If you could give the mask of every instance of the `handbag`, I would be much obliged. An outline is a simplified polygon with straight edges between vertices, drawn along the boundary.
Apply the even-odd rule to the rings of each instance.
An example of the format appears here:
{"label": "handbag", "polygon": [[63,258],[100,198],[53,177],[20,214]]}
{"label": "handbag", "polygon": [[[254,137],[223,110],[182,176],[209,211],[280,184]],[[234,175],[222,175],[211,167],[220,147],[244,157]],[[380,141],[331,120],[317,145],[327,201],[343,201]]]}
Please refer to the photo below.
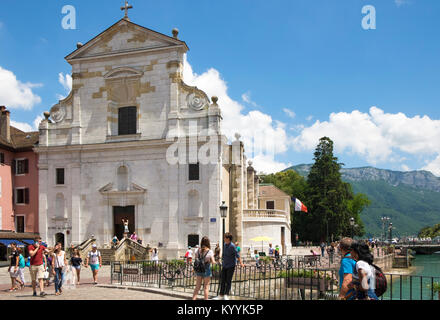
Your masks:
{"label": "handbag", "polygon": [[44,271],[44,276],[43,276],[45,280],[49,279],[49,271],[48,273],[47,268],[45,272]]}

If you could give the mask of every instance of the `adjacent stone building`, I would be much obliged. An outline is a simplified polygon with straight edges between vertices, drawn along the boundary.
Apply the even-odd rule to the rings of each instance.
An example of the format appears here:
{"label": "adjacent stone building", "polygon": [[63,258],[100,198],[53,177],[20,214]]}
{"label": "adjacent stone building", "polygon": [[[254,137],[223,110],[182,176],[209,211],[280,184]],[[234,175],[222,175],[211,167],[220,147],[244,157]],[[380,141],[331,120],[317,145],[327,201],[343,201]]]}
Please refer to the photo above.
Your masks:
{"label": "adjacent stone building", "polygon": [[[199,243],[202,236],[208,236],[213,244],[222,241],[222,222],[219,208],[223,201],[230,207],[225,229],[232,232],[239,242],[243,243],[245,230],[244,211],[258,207],[258,178],[252,166],[247,167],[243,144],[238,137],[230,145],[221,131],[221,113],[216,97],[208,98],[203,91],[185,84],[182,78],[184,55],[188,50],[187,44],[178,38],[178,31],[174,29],[171,37],[135,24],[125,17],[84,45],[79,43],[76,50],[65,58],[72,67],[73,84],[71,94],[47,112],[39,127],[39,145],[35,149],[39,157],[39,228],[41,236],[51,245],[56,241],[78,244],[94,234],[100,246],[108,245],[115,234],[120,238],[123,234],[122,218],[128,219],[130,232],[135,231],[144,243],[159,248],[160,256],[168,258],[182,256],[187,246]],[[288,218],[284,222],[290,236],[290,223]]]}

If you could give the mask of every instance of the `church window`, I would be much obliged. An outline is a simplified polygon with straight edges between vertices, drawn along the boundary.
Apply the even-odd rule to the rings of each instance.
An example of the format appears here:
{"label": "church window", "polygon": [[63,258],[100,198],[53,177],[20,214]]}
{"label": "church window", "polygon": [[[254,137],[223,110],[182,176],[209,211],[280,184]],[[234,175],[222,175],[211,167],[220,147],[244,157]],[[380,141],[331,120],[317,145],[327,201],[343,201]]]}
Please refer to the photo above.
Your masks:
{"label": "church window", "polygon": [[118,135],[125,135],[136,134],[137,132],[137,107],[122,107],[124,108],[119,108],[118,113]]}
{"label": "church window", "polygon": [[189,164],[189,181],[198,181],[199,179],[199,163],[195,164]]}
{"label": "church window", "polygon": [[64,168],[57,168],[56,171],[56,184],[59,185],[63,185],[65,184],[64,179],[65,179],[65,175]]}

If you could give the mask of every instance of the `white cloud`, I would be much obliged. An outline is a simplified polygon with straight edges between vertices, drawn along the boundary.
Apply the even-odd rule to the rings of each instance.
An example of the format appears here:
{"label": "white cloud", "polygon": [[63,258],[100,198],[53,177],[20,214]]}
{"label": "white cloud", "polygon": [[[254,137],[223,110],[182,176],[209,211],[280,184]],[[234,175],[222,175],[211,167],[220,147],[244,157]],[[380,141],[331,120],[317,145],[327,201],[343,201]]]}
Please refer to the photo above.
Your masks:
{"label": "white cloud", "polygon": [[409,167],[407,165],[403,164],[401,166],[402,171],[411,171]]}
{"label": "white cloud", "polygon": [[33,106],[41,102],[41,98],[37,95],[32,92],[32,88],[41,87],[41,84],[25,83],[22,82],[17,79],[14,73],[1,67],[0,68],[0,103],[12,109],[15,108],[19,108],[29,110],[33,108]]}
{"label": "white cloud", "polygon": [[70,92],[72,88],[72,79],[71,75],[68,74],[64,75],[63,73],[59,73],[58,82],[62,85],[66,92],[66,95],[57,94],[57,99],[59,100],[63,100]]}
{"label": "white cloud", "polygon": [[407,0],[394,0],[394,4],[395,3],[397,7],[399,7],[406,4],[409,4],[409,1]]}
{"label": "white cloud", "polygon": [[[368,114],[355,110],[350,113],[343,112],[330,114],[329,121],[320,122],[319,120],[312,125],[303,129],[299,135],[293,139],[293,145],[296,150],[313,150],[322,136],[329,136],[335,143],[335,151],[340,152],[347,152],[364,157],[369,163],[374,165],[379,162],[404,162],[406,158],[396,153],[401,152],[415,156],[437,156],[440,151],[440,120],[433,120],[426,116],[417,115],[411,118],[402,113],[390,114],[376,107],[371,107]],[[426,167],[431,171],[440,171],[440,157],[437,161],[432,162]]]}
{"label": "white cloud", "polygon": [[31,125],[27,124],[29,123],[18,122],[11,120],[10,123],[11,126],[15,127],[20,130],[25,132],[29,132],[34,131]]}
{"label": "white cloud", "polygon": [[[282,168],[286,168],[288,165],[274,161],[274,155],[285,152],[288,148],[288,138],[285,128],[285,124],[281,122],[273,120],[271,116],[260,111],[256,110],[252,110],[247,113],[243,113],[244,106],[231,98],[228,94],[228,90],[227,83],[216,69],[212,68],[199,75],[193,72],[191,65],[187,61],[185,56],[183,75],[185,81],[188,85],[195,86],[205,91],[209,97],[214,96],[218,96],[223,118],[222,127],[222,131],[232,142],[235,133],[241,133],[241,139],[244,143],[246,155],[250,159],[256,159],[254,168],[258,171],[264,170],[269,172]],[[251,101],[249,92],[240,97],[245,101]]]}
{"label": "white cloud", "polygon": [[433,161],[429,162],[426,166],[421,169],[425,170],[430,171],[435,175],[439,177],[440,177],[440,155],[438,155]]}
{"label": "white cloud", "polygon": [[287,108],[283,108],[283,112],[289,117],[293,119],[294,118],[296,117],[296,113],[293,111]]}
{"label": "white cloud", "polygon": [[311,121],[313,119],[313,115],[309,115],[306,119],[307,121]]}
{"label": "white cloud", "polygon": [[249,91],[241,95],[243,101],[255,108],[260,108],[260,107],[256,102],[252,101],[251,96],[251,92]]}

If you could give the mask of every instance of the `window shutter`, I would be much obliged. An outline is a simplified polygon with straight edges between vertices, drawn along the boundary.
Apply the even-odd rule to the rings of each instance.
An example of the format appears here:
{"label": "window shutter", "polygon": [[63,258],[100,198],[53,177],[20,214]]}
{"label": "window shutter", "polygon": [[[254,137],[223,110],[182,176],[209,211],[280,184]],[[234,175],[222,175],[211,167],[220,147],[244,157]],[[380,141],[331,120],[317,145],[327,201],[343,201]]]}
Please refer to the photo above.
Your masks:
{"label": "window shutter", "polygon": [[24,172],[25,174],[29,173],[29,161],[30,160],[26,159],[24,161],[24,165],[25,169],[24,167]]}
{"label": "window shutter", "polygon": [[13,175],[17,174],[16,173],[16,160],[14,159],[12,159],[11,166],[11,170]]}
{"label": "window shutter", "polygon": [[5,160],[4,153],[0,153],[0,163],[3,164],[5,163]]}
{"label": "window shutter", "polygon": [[25,200],[24,202],[27,204],[29,204],[29,188],[27,188],[23,191],[25,191],[25,197],[24,201]]}

